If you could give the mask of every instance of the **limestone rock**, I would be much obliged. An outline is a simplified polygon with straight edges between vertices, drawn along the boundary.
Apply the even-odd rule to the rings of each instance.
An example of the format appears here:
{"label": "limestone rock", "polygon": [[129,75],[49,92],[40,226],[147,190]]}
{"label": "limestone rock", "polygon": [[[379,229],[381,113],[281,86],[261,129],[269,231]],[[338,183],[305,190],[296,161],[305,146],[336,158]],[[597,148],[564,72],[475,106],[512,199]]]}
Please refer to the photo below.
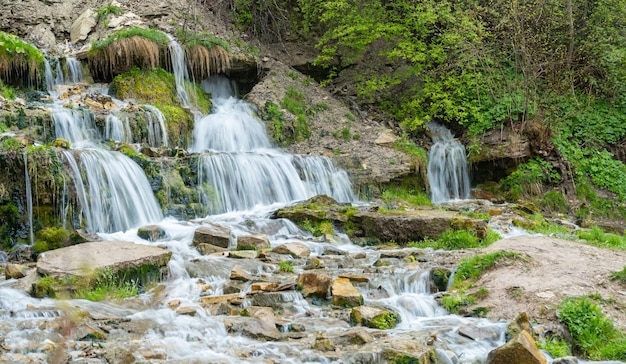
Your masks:
{"label": "limestone rock", "polygon": [[263,234],[257,234],[253,235],[242,235],[237,237],[237,250],[259,250],[269,248],[270,246],[269,240],[267,236]]}
{"label": "limestone rock", "polygon": [[111,241],[99,241],[86,243],[48,251],[40,255],[37,264],[37,270],[39,274],[51,276],[58,279],[63,279],[71,277],[90,277],[95,269],[111,269],[114,273],[123,270],[138,268],[147,265],[158,267],[165,267],[171,258],[172,252],[161,248],[129,242]]}
{"label": "limestone rock", "polygon": [[227,249],[210,244],[204,243],[199,243],[196,247],[197,250],[203,255],[210,255],[216,253],[222,253],[227,251]]}
{"label": "limestone rock", "polygon": [[331,290],[332,294],[332,304],[340,306],[351,307],[360,306],[363,302],[363,297],[360,293],[352,284],[348,278],[338,278],[333,281]]}
{"label": "limestone rock", "polygon": [[398,141],[399,137],[394,134],[391,130],[385,130],[375,139],[374,143],[378,144],[379,145],[391,145]]}
{"label": "limestone rock", "polygon": [[327,297],[331,283],[331,278],[327,275],[322,273],[310,272],[299,274],[297,281],[297,286],[299,290],[301,290],[303,296],[306,297],[312,296],[325,299]]}
{"label": "limestone rock", "polygon": [[235,265],[232,269],[230,275],[230,279],[233,280],[244,281],[248,281],[252,280],[252,276],[242,268],[238,265]]}
{"label": "limestone rock", "polygon": [[202,243],[214,245],[223,248],[229,248],[231,232],[229,228],[216,224],[210,223],[206,223],[196,229],[194,233],[193,241],[193,245],[196,246]]}
{"label": "limestone rock", "polygon": [[96,25],[96,16],[95,12],[91,9],[87,9],[74,21],[71,27],[70,34],[70,39],[72,43],[75,43],[86,40],[88,36]]}
{"label": "limestone rock", "polygon": [[272,249],[272,252],[282,254],[290,255],[295,258],[305,258],[309,256],[311,252],[309,248],[305,244],[298,242],[287,242],[276,247]]}
{"label": "limestone rock", "polygon": [[270,307],[276,309],[284,309],[286,304],[287,305],[293,302],[298,298],[294,291],[288,292],[266,292],[258,293],[254,295],[252,300],[252,304],[256,306],[263,306]]}
{"label": "limestone rock", "polygon": [[165,239],[167,237],[167,233],[160,226],[156,225],[148,225],[139,228],[137,232],[138,237],[148,241],[153,242]]}
{"label": "limestone rock", "polygon": [[368,327],[382,330],[394,328],[400,321],[400,316],[391,311],[371,306],[361,306],[357,307],[354,307],[351,312],[351,319],[354,323]]}
{"label": "limestone rock", "polygon": [[227,303],[232,304],[239,304],[245,298],[245,294],[241,293],[237,293],[235,294],[228,294],[216,296],[204,296],[200,298],[202,304],[207,305]]}
{"label": "limestone rock", "polygon": [[26,271],[26,267],[22,265],[14,264],[10,263],[6,265],[5,270],[5,275],[6,279],[18,279],[22,278],[26,276],[25,271]]}
{"label": "limestone rock", "polygon": [[131,12],[129,12],[119,16],[113,17],[108,21],[108,27],[114,30],[119,29],[123,27],[127,27],[138,26],[144,24],[140,17],[135,14]]}
{"label": "limestone rock", "polygon": [[276,319],[271,309],[267,307],[262,307],[250,306],[245,309],[252,319],[245,323],[242,331],[244,335],[257,339],[273,340],[277,340],[281,338],[281,334],[276,327]]}
{"label": "limestone rock", "polygon": [[539,351],[534,340],[527,331],[521,331],[518,335],[503,345],[491,351],[488,355],[486,363],[489,364],[506,364],[510,363],[525,364],[546,364],[547,360]]}
{"label": "limestone rock", "polygon": [[239,251],[231,251],[227,254],[229,258],[238,259],[256,259],[258,255],[258,251],[248,250],[243,250]]}

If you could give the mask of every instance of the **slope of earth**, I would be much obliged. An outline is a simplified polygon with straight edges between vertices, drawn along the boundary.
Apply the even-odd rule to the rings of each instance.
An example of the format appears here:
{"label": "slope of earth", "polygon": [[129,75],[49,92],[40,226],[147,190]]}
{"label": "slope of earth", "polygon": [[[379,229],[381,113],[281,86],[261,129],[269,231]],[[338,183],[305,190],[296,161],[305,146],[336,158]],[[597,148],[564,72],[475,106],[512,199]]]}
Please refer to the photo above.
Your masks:
{"label": "slope of earth", "polygon": [[474,286],[487,288],[489,295],[476,304],[488,308],[487,317],[493,319],[504,319],[511,322],[521,312],[527,312],[533,321],[547,324],[557,322],[556,307],[561,300],[568,297],[598,294],[604,299],[602,306],[603,311],[622,329],[626,329],[626,288],[610,278],[612,272],[623,270],[626,259],[626,252],[604,249],[580,243],[543,236],[519,236],[498,241],[481,252],[488,253],[502,250],[523,253],[533,258],[529,263],[500,264],[483,275]]}

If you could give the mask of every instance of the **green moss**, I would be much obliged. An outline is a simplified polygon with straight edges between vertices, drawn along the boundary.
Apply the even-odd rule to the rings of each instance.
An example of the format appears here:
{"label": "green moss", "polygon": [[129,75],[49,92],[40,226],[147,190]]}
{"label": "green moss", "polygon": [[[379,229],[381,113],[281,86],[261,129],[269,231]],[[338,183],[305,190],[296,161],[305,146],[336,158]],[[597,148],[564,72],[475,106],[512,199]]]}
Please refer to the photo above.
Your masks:
{"label": "green moss", "polygon": [[279,263],[279,271],[282,272],[293,272],[294,268],[292,264],[292,262],[284,260]]}
{"label": "green moss", "polygon": [[185,149],[189,147],[191,140],[191,136],[193,132],[193,119],[191,115],[181,107],[177,105],[171,105],[157,103],[153,104],[162,112],[166,122],[166,129],[169,143],[171,147],[179,147]]}
{"label": "green moss", "polygon": [[425,192],[416,190],[411,188],[406,188],[399,185],[390,185],[384,189],[381,197],[386,204],[390,206],[396,207],[401,209],[409,207],[427,206],[431,206],[432,204],[429,198]]}
{"label": "green moss", "polygon": [[327,220],[321,221],[316,221],[314,222],[310,220],[303,220],[299,225],[305,230],[311,232],[312,235],[316,237],[327,235],[327,234],[332,235],[334,234],[333,223]]}
{"label": "green moss", "polygon": [[0,74],[5,82],[16,85],[30,87],[38,85],[44,62],[44,54],[34,46],[25,42],[18,37],[4,32],[0,32]]}
{"label": "green moss", "polygon": [[110,87],[110,92],[116,97],[123,100],[131,98],[143,103],[180,106],[177,97],[174,75],[160,68],[142,70],[136,67],[127,72],[116,76],[113,80]]}
{"label": "green moss", "polygon": [[392,329],[397,325],[400,320],[399,316],[397,314],[390,312],[385,312],[372,318],[370,327],[382,330]]}
{"label": "green moss", "polygon": [[105,39],[101,41],[93,43],[90,53],[100,50],[107,47],[117,40],[138,36],[154,42],[161,47],[166,47],[169,41],[166,35],[159,31],[155,29],[146,29],[137,27],[133,27],[128,29],[124,29],[117,31]]}
{"label": "green moss", "polygon": [[51,227],[43,230],[39,232],[37,240],[35,241],[34,248],[35,253],[41,253],[46,251],[60,248],[69,245],[70,241],[70,232],[63,228],[57,228]]}

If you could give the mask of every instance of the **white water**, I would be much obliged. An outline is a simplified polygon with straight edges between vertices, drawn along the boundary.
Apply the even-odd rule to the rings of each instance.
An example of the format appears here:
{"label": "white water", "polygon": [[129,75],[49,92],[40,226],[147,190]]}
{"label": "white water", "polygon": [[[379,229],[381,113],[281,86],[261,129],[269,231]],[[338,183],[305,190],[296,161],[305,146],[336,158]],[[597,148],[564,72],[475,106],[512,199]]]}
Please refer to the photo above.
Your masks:
{"label": "white water", "polygon": [[66,63],[68,71],[68,81],[72,83],[78,83],[84,81],[84,76],[81,63],[77,59],[70,57],[66,57]]}
{"label": "white water", "polygon": [[334,167],[331,161],[324,157],[307,157],[288,154],[272,147],[263,124],[254,117],[254,110],[250,104],[233,96],[235,90],[232,83],[222,77],[215,77],[203,83],[205,90],[213,95],[214,112],[196,121],[191,151],[196,153],[209,152],[200,159],[198,175],[201,182],[207,184],[210,194],[204,197],[214,213],[244,210],[260,205],[267,205],[278,202],[283,203],[306,199],[319,194],[328,195],[342,202],[350,202],[356,199],[346,173]]}
{"label": "white water", "polygon": [[119,142],[123,142],[132,143],[132,133],[129,124],[128,117],[125,118],[125,121],[120,120],[117,116],[113,114],[108,114],[105,120],[105,139],[113,140]]}
{"label": "white water", "polygon": [[163,114],[158,108],[151,105],[141,105],[142,109],[145,110],[145,114],[148,120],[148,144],[152,147],[168,146],[166,123],[165,118]]}
{"label": "white water", "polygon": [[452,199],[468,199],[470,195],[470,182],[465,147],[457,140],[448,129],[435,123],[427,123],[432,135],[433,144],[429,152],[428,179],[431,192],[431,201],[434,203],[440,203],[448,201]]}
{"label": "white water", "polygon": [[31,182],[28,170],[28,156],[25,149],[24,151],[23,158],[24,162],[25,176],[25,187],[27,203],[27,210],[29,225],[29,241],[31,245],[34,245],[33,222],[33,206],[32,201]]}
{"label": "white water", "polygon": [[189,81],[189,77],[185,59],[185,52],[177,41],[172,37],[168,35],[169,40],[168,47],[170,54],[172,67],[175,78],[175,83],[177,92],[177,96],[183,107],[191,106],[191,102],[185,86],[185,81]]}

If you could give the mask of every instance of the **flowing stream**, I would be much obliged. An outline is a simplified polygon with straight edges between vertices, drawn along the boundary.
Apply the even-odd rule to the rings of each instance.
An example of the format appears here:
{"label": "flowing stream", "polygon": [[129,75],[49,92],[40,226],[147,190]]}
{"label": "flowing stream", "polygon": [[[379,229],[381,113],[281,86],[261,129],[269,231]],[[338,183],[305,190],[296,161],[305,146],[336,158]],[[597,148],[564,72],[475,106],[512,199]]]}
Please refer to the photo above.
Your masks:
{"label": "flowing stream", "polygon": [[[225,78],[215,77],[202,84],[213,95],[214,111],[196,120],[190,152],[201,154],[198,166],[199,184],[207,185],[205,201],[212,204],[212,215],[192,221],[181,221],[163,217],[146,177],[138,165],[120,153],[99,147],[100,135],[89,112],[52,107],[57,137],[69,140],[73,148],[63,153],[71,172],[71,178],[78,197],[87,229],[105,239],[166,247],[174,253],[169,264],[170,277],[158,287],[126,300],[96,303],[82,300],[35,299],[11,287],[14,280],[0,281],[0,352],[17,361],[46,362],[58,354],[81,363],[84,355],[93,354],[93,363],[101,363],[95,357],[106,357],[109,362],[121,361],[124,353],[137,361],[220,363],[348,363],[384,363],[383,344],[378,344],[379,330],[363,329],[363,348],[328,353],[314,346],[316,334],[341,338],[353,331],[345,318],[350,313],[306,300],[295,290],[274,293],[279,306],[276,325],[289,332],[290,338],[276,341],[242,335],[243,317],[206,308],[202,298],[222,295],[231,290],[230,273],[236,264],[259,280],[276,280],[280,283],[290,283],[295,275],[281,276],[276,265],[253,259],[233,259],[218,255],[201,255],[192,244],[194,232],[199,225],[217,223],[232,229],[231,246],[239,235],[266,234],[273,248],[285,242],[301,242],[309,248],[313,257],[323,259],[333,274],[364,274],[371,278],[357,286],[364,296],[365,304],[390,308],[401,316],[401,324],[385,333],[389,341],[424,344],[428,337],[436,337],[436,355],[442,363],[483,363],[488,352],[503,343],[506,323],[450,315],[438,305],[430,289],[430,271],[426,265],[398,263],[388,267],[373,268],[374,263],[384,254],[399,253],[353,245],[345,235],[337,234],[335,242],[316,238],[287,220],[269,218],[276,208],[320,194],[326,194],[342,202],[357,202],[346,173],[337,169],[328,158],[291,155],[272,147],[261,123],[248,103],[235,97],[233,85]],[[91,319],[106,323],[107,339],[103,342],[72,326],[72,317],[86,311]],[[449,192],[450,181],[442,177],[442,181],[430,182],[438,201],[466,197],[469,190],[465,180]],[[127,127],[116,117],[107,120],[106,137],[122,140],[131,140]],[[155,243],[138,237],[138,226],[158,223],[167,236]],[[446,176],[448,167],[460,174],[460,159],[436,159],[431,150],[432,170]],[[435,154],[460,154],[460,149],[444,131]],[[154,121],[154,145],[167,145],[162,121]],[[296,274],[304,271],[306,260],[292,258]],[[480,332],[479,338],[460,333],[462,326]],[[253,298],[244,298],[240,307],[262,305]],[[171,302],[176,302],[194,314],[185,314],[171,308]],[[238,284],[242,293],[251,293],[251,282]],[[177,87],[186,78],[176,74]],[[437,252],[425,251],[428,256]]]}

